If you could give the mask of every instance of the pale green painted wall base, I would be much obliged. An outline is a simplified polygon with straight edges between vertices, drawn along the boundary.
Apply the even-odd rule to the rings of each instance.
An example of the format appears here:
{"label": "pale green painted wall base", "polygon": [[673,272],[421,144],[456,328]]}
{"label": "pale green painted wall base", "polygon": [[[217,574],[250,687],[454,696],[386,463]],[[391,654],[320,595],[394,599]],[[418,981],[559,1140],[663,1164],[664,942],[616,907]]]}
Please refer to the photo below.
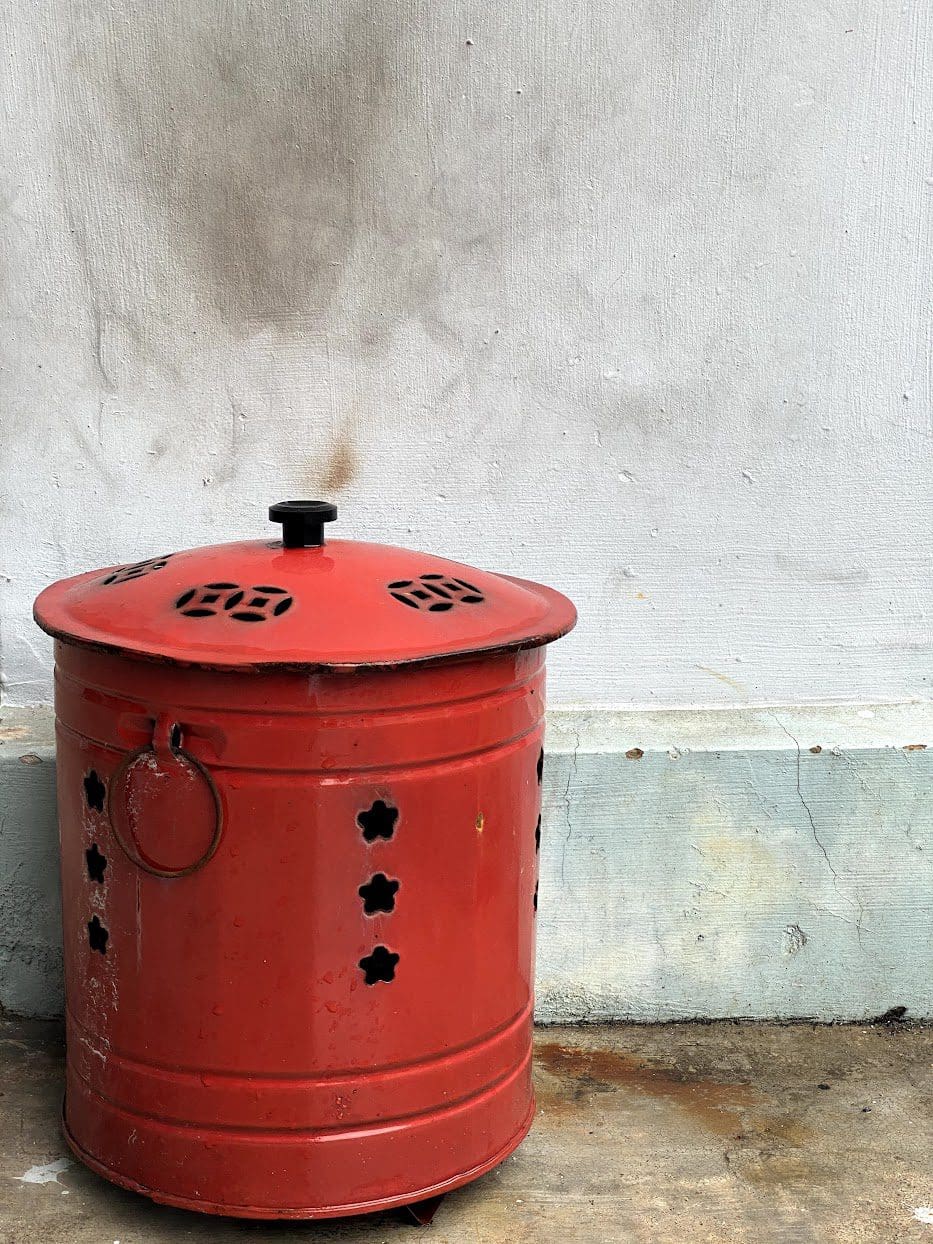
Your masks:
{"label": "pale green painted wall base", "polygon": [[[644,1020],[725,1017],[865,1019],[900,1005],[919,1018],[933,1015],[933,708],[921,704],[638,712],[556,710],[549,717],[539,911],[538,1017],[545,1022],[620,1019]],[[57,1014],[62,1006],[54,797],[54,755],[48,710],[4,710],[0,727],[0,1002],[14,1013]]]}

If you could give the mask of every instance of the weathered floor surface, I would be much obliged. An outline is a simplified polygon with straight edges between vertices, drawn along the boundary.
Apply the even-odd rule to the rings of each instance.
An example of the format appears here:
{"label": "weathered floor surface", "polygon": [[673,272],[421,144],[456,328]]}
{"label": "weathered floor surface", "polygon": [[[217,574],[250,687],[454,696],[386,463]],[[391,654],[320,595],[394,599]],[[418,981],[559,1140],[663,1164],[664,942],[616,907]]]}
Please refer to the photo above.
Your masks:
{"label": "weathered floor surface", "polygon": [[[839,1028],[729,1024],[545,1029],[537,1040],[538,1119],[529,1140],[499,1170],[445,1199],[431,1228],[411,1228],[393,1214],[329,1224],[260,1223],[213,1219],[157,1206],[108,1184],[68,1159],[58,1129],[63,1050],[56,1025],[8,1022],[0,1029],[0,1244],[151,1244],[186,1241],[328,1244],[337,1242],[457,1244],[586,1241],[596,1244],[629,1241],[933,1241],[933,1030],[899,1025]],[[34,1171],[64,1158],[62,1173]],[[29,1172],[50,1182],[22,1182]]]}

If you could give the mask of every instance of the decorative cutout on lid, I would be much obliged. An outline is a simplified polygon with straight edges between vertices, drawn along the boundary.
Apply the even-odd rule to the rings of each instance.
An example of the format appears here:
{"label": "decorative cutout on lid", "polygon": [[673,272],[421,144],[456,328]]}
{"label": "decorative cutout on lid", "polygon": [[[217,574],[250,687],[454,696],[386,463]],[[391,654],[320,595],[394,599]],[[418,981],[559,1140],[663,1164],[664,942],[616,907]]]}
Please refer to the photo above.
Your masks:
{"label": "decorative cutout on lid", "polygon": [[213,617],[224,613],[235,620],[242,622],[262,622],[282,615],[293,605],[293,599],[284,588],[272,585],[255,585],[248,588],[233,582],[219,581],[188,589],[175,602],[175,608],[185,616],[193,618]]}
{"label": "decorative cutout on lid", "polygon": [[168,554],[160,557],[124,566],[112,572],[101,581],[103,585],[112,585],[132,581],[152,572],[163,569],[172,555]]}
{"label": "decorative cutout on lid", "polygon": [[433,612],[445,612],[460,604],[479,604],[484,602],[484,596],[478,588],[466,581],[436,573],[425,573],[416,579],[396,580],[387,585],[391,595],[396,600],[412,608]]}

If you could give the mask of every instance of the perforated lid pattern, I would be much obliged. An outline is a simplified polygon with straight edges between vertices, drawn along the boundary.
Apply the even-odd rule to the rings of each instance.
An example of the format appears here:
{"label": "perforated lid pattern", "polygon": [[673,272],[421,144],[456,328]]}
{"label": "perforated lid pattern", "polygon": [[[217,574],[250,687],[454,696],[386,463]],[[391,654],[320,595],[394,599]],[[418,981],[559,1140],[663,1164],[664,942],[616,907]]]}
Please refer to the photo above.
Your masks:
{"label": "perforated lid pattern", "polygon": [[115,584],[130,582],[152,572],[165,568],[171,555],[170,554],[120,567],[112,571],[101,581],[103,585],[108,586]]}
{"label": "perforated lid pattern", "polygon": [[200,587],[187,589],[175,602],[175,607],[183,616],[191,618],[203,618],[224,615],[235,621],[251,623],[267,621],[282,615],[290,609],[294,599],[283,587],[268,585],[257,585],[246,587],[230,582],[214,582]]}
{"label": "perforated lid pattern", "polygon": [[412,608],[425,610],[432,613],[448,612],[457,604],[482,604],[485,599],[480,589],[463,579],[457,579],[437,573],[425,573],[414,579],[397,580],[387,584],[393,599]]}
{"label": "perforated lid pattern", "polygon": [[323,538],[323,525],[337,517],[333,506],[316,502],[288,502],[272,508],[282,527],[282,540],[257,540],[197,548],[80,575],[49,586],[35,602],[36,621],[49,633],[66,642],[180,664],[222,669],[387,667],[538,646],[570,630],[576,618],[572,603],[548,587],[393,546]]}

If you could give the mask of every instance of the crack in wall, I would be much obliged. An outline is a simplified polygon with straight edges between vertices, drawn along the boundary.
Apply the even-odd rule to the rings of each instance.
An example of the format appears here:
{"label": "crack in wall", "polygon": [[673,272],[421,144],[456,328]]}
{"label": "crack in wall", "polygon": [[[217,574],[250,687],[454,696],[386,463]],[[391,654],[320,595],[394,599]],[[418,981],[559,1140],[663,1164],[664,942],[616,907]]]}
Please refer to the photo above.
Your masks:
{"label": "crack in wall", "polygon": [[838,873],[833,865],[826,847],[819,835],[811,808],[803,795],[801,787],[801,759],[802,751],[799,741],[786,727],[776,714],[771,714],[783,732],[794,744],[796,751],[796,792],[801,804],[805,811],[811,828],[813,838],[821,853],[832,876],[835,889],[851,902],[859,913],[854,924],[857,941],[861,947],[862,927],[864,916],[864,906],[857,892],[845,893],[840,889]]}
{"label": "crack in wall", "polygon": [[569,756],[566,783],[561,797],[563,808],[566,832],[563,840],[561,862],[561,880],[562,886],[566,881],[565,874],[567,847],[573,835],[573,821],[571,813],[571,805],[570,790],[576,775],[578,755],[581,745],[580,732],[578,728],[574,732],[575,741],[573,749]]}
{"label": "crack in wall", "polygon": [[799,741],[784,725],[777,716],[773,715],[775,720],[781,729],[794,744],[796,749],[796,793],[807,815],[814,839],[835,881],[838,885],[838,875],[832,863],[827,850],[818,833],[812,811],[802,793],[801,786],[801,747]]}

